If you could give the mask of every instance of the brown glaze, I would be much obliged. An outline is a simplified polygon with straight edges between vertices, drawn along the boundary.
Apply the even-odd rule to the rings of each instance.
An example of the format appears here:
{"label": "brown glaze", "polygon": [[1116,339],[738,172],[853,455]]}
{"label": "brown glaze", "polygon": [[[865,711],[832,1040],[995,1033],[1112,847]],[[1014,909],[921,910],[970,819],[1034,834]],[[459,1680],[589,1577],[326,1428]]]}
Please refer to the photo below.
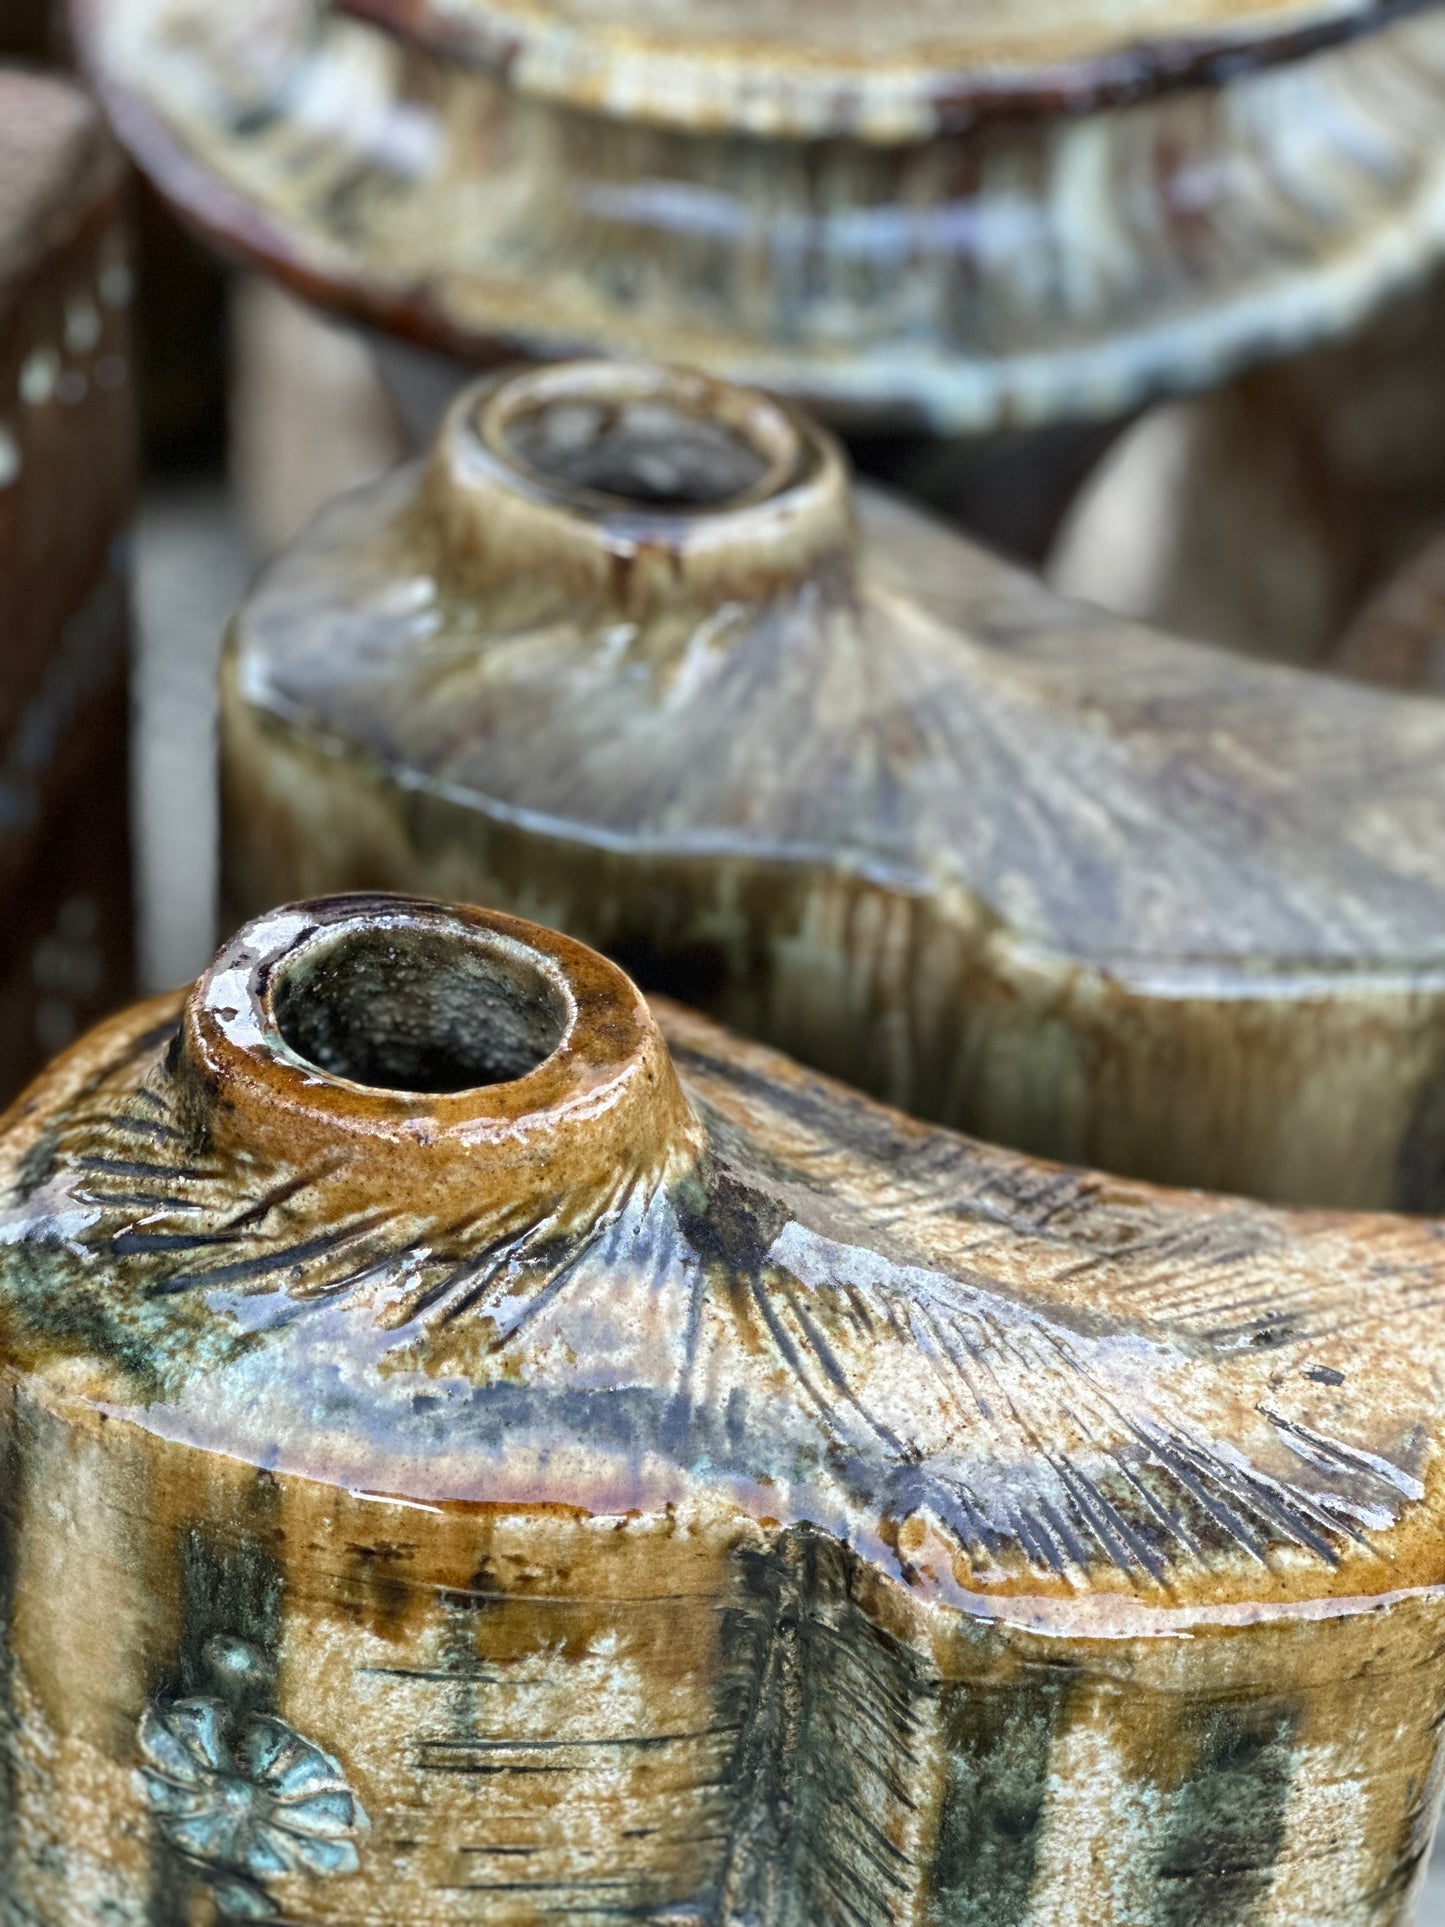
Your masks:
{"label": "brown glaze", "polygon": [[[941,0],[891,10],[822,0],[786,7],[659,4],[644,17],[589,3],[582,14],[511,0],[417,23],[490,62],[481,67],[308,0],[79,0],[76,29],[93,77],[140,165],[205,233],[327,303],[470,360],[591,350],[651,353],[809,399],[847,423],[971,434],[1121,416],[1154,392],[1213,383],[1238,366],[1338,335],[1439,255],[1445,231],[1445,170],[1437,135],[1445,94],[1445,15],[1438,6],[1395,20],[1389,7],[1258,4],[963,9]],[[1258,70],[1263,41],[1369,26],[1349,40]],[[1193,60],[1223,53],[1206,79],[1159,92],[1159,69]],[[977,98],[1019,86],[1030,110],[977,114]],[[1107,70],[1125,99],[1086,112]],[[743,18],[762,36],[749,51],[728,34]]]}
{"label": "brown glaze", "polygon": [[1162,1178],[1297,1200],[1434,1207],[1442,1196],[1445,718],[1427,707],[1195,648],[1067,603],[881,494],[850,488],[834,442],[780,405],[665,370],[586,363],[485,386],[458,404],[432,458],[340,502],[263,579],[236,619],[222,675],[225,859],[234,914],[337,887],[419,887],[536,916],[609,950],[639,977],[910,1109],[1035,1151]]}
{"label": "brown glaze", "polygon": [[92,108],[68,85],[0,70],[0,651],[0,1092],[7,1100],[59,1047],[132,990],[130,859],[128,831],[128,528],[134,505],[136,465],[127,335],[130,271],[121,211],[119,162]]}
{"label": "brown glaze", "polygon": [[907,1120],[636,989],[583,946],[507,917],[392,898],[343,898],[278,910],[240,933],[189,996],[160,999],[100,1028],[29,1090],[0,1135],[0,1921],[7,1927],[154,1927],[246,1919],[315,1927],[534,1927],[559,1917],[724,1927],[1201,1927],[1374,1927],[1404,1923],[1435,1815],[1445,1697],[1445,1544],[1440,1520],[1445,1256],[1433,1222],[1283,1210],[1130,1184],[1040,1163]]}

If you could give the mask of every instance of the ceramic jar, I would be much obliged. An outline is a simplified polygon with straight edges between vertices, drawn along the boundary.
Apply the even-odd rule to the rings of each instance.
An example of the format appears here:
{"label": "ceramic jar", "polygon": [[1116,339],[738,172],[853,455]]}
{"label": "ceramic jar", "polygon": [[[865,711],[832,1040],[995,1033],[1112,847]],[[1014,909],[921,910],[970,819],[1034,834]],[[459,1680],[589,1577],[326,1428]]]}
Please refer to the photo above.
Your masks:
{"label": "ceramic jar", "polygon": [[198,0],[80,0],[76,26],[88,64],[125,140],[161,189],[217,242],[392,334],[474,361],[504,352],[643,351],[810,399],[848,423],[959,434],[1119,416],[1156,391],[1211,383],[1233,367],[1350,329],[1385,294],[1439,255],[1445,232],[1445,169],[1437,134],[1445,98],[1445,29],[1439,8],[1402,10],[1373,0],[1137,0],[1106,6],[847,0],[636,5],[622,0]]}
{"label": "ceramic jar", "polygon": [[580,363],[493,381],[459,402],[430,458],[340,501],[262,580],[235,620],[223,668],[224,839],[233,913],[336,887],[424,888],[542,918],[608,950],[638,977],[911,1110],[1041,1153],[1182,1182],[1285,1198],[1430,1208],[1441,1199],[1445,1046],[1445,711],[1185,645],[1066,602],[882,493],[852,486],[836,443],[785,405],[702,377],[636,364]]}
{"label": "ceramic jar", "polygon": [[162,997],[102,1026],[33,1086],[0,1135],[0,1921],[7,1927],[150,1927],[260,1920],[300,1927],[535,1927],[552,1920],[942,1927],[942,1923],[1380,1927],[1405,1922],[1434,1819],[1445,1708],[1445,1557],[1439,1522],[1445,1260],[1434,1223],[1280,1210],[1054,1168],[907,1120],[671,1005],[649,1006],[617,968],[573,941],[503,916],[393,898],[346,898],[282,908],[242,930],[190,994]]}
{"label": "ceramic jar", "polygon": [[62,1045],[131,991],[133,966],[128,805],[128,538],[137,480],[127,321],[132,277],[122,220],[120,163],[91,106],[67,84],[0,69],[0,653],[0,1098],[6,1101]]}

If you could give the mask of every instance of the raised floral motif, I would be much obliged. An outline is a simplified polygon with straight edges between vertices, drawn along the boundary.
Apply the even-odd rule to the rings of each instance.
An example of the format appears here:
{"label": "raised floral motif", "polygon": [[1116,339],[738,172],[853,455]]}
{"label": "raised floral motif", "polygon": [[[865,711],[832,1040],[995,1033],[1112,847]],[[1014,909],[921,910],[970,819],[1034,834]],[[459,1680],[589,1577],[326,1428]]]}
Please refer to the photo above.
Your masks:
{"label": "raised floral motif", "polygon": [[271,1920],[276,1913],[265,1882],[283,1874],[340,1875],[358,1871],[357,1837],[369,1824],[337,1761],[272,1714],[235,1712],[220,1699],[199,1697],[148,1706],[139,1724],[140,1776],[163,1837],[210,1885],[220,1912],[234,1919]]}

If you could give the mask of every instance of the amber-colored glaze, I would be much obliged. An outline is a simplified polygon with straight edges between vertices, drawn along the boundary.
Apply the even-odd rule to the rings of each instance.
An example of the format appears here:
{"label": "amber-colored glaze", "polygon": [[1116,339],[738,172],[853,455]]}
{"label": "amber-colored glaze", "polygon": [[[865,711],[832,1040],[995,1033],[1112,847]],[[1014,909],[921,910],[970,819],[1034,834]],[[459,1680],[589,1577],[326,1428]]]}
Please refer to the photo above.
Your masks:
{"label": "amber-colored glaze", "polygon": [[133,991],[128,792],[129,531],[137,482],[128,331],[130,267],[120,199],[121,166],[92,106],[68,84],[0,69],[0,926],[0,1098],[8,1101],[57,1049]]}
{"label": "amber-colored glaze", "polygon": [[634,975],[906,1108],[1033,1151],[1157,1178],[1295,1200],[1434,1208],[1444,1196],[1445,714],[1313,676],[1237,661],[1070,605],[888,497],[850,485],[833,440],[776,402],[661,369],[584,363],[489,385],[459,403],[432,457],[338,503],[263,579],[236,619],[222,675],[227,887],[235,916],[328,888],[420,888],[535,915],[615,954]]}
{"label": "amber-colored glaze", "polygon": [[907,0],[889,10],[854,0],[660,0],[646,7],[512,0],[365,0],[350,11],[316,0],[77,0],[77,36],[96,83],[140,165],[202,231],[328,303],[477,363],[516,353],[647,352],[808,399],[848,423],[969,434],[1118,418],[1154,392],[1211,384],[1234,368],[1350,331],[1381,298],[1439,257],[1445,237],[1445,14],[1441,8],[1277,0],[983,3]]}
{"label": "amber-colored glaze", "polygon": [[154,1927],[254,1920],[300,1927],[536,1927],[560,1919],[749,1927],[1402,1927],[1430,1837],[1445,1721],[1445,1541],[1440,1522],[1445,1248],[1432,1221],[1285,1210],[1126,1183],[1038,1162],[908,1120],[675,1007],[649,1007],[621,972],[573,941],[494,913],[374,896],[293,905],[247,927],[188,996],[159,999],[97,1030],[26,1093],[0,1134],[0,1916],[5,1927]]}

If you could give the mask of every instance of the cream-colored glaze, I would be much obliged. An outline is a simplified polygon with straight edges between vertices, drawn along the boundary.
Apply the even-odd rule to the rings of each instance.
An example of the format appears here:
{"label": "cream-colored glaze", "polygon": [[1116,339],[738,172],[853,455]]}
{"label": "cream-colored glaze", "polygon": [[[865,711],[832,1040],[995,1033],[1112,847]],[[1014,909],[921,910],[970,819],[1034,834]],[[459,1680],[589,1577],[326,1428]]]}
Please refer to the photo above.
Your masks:
{"label": "cream-colored glaze", "polygon": [[[677,87],[678,110],[702,126],[654,125],[623,60],[603,54],[591,88],[609,113],[547,99],[305,0],[81,0],[76,27],[92,74],[125,141],[172,201],[222,245],[258,260],[311,297],[476,361],[514,350],[555,356],[585,350],[653,354],[810,399],[848,421],[968,432],[1119,415],[1159,391],[1210,385],[1238,367],[1344,333],[1439,256],[1445,232],[1445,165],[1437,135],[1445,102],[1445,18],[1438,7],[1298,59],[1087,111],[1066,85],[1046,109],[982,116],[947,134],[887,103],[857,134],[824,141],[738,132],[698,100],[706,79]],[[530,44],[587,64],[585,39],[559,31]],[[831,112],[837,89],[808,96]]]}
{"label": "cream-colored glaze", "polygon": [[624,119],[792,137],[850,136],[895,141],[926,139],[998,107],[1082,107],[1098,96],[1133,98],[1186,77],[1236,71],[1376,27],[1398,10],[1379,0],[1104,0],[906,0],[886,11],[869,0],[494,0],[341,0],[343,9],[476,63],[502,70],[515,90]]}

